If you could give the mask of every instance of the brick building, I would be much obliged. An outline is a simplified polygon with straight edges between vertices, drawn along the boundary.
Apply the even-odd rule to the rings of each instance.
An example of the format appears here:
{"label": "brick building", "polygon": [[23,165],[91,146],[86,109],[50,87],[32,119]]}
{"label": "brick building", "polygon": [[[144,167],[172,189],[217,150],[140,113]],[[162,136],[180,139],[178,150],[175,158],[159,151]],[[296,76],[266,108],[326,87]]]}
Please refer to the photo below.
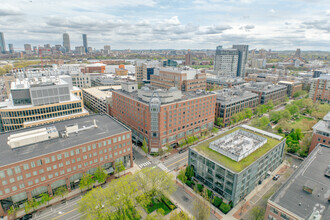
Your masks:
{"label": "brick building", "polygon": [[187,67],[183,68],[163,68],[159,69],[159,71],[153,73],[155,74],[150,76],[150,82],[151,86],[152,86],[164,89],[168,89],[172,87],[177,87],[180,91],[185,91],[206,90],[206,75],[205,73],[197,72],[199,71],[195,69],[185,68]]}
{"label": "brick building", "polygon": [[275,85],[270,83],[264,82],[249,82],[251,83],[244,84],[242,87],[243,90],[250,91],[259,95],[259,102],[260,104],[264,104],[268,103],[269,100],[272,100],[274,104],[279,102],[283,102],[287,96],[287,86],[283,85]]}
{"label": "brick building", "polygon": [[301,91],[303,86],[302,82],[296,81],[279,81],[278,85],[283,85],[287,86],[287,93],[288,97],[293,97],[296,92]]}
{"label": "brick building", "polygon": [[234,88],[232,89],[228,89],[217,91],[216,92],[216,103],[215,116],[218,117],[223,118],[223,122],[225,126],[229,124],[230,123],[230,119],[232,115],[243,111],[246,108],[251,108],[253,111],[255,108],[259,103],[259,96],[256,94],[249,91],[243,91],[239,89]]}
{"label": "brick building", "polygon": [[23,207],[24,202],[29,199],[36,198],[42,193],[48,193],[52,195],[58,187],[64,186],[71,190],[79,187],[79,182],[82,176],[86,172],[92,174],[96,171],[97,167],[103,167],[108,173],[112,173],[114,162],[121,160],[125,166],[130,167],[133,165],[132,157],[131,132],[127,127],[107,115],[91,115],[83,117],[55,123],[50,125],[44,125],[32,128],[23,129],[19,131],[8,132],[0,135],[0,216],[3,216],[8,209],[13,205],[19,207]]}
{"label": "brick building", "polygon": [[95,63],[93,64],[89,64],[87,65],[83,68],[80,70],[84,73],[105,73],[106,65],[101,63]]}
{"label": "brick building", "polygon": [[326,146],[322,144],[318,144],[314,150],[302,163],[299,167],[283,185],[279,189],[268,201],[264,220],[309,220],[313,219],[326,220],[330,219],[329,197],[330,187],[330,170],[329,166],[330,150],[329,146]]}
{"label": "brick building", "polygon": [[320,144],[329,145],[330,147],[330,111],[325,117],[316,124],[313,127],[313,134],[310,148],[309,149],[309,153],[311,153],[317,145],[317,144],[322,143]]}
{"label": "brick building", "polygon": [[117,119],[131,128],[133,137],[136,141],[143,142],[144,138],[147,142],[149,147],[149,151],[153,153],[158,151],[161,147],[169,145],[176,146],[178,142],[188,136],[195,135],[199,135],[203,130],[212,129],[214,121],[214,112],[216,95],[211,93],[198,91],[194,92],[183,92],[174,87],[167,90],[156,89],[155,91],[148,87],[143,87],[137,91],[137,84],[127,82],[122,84],[122,90],[113,91],[112,95],[113,99],[112,114]]}
{"label": "brick building", "polygon": [[309,97],[315,102],[318,101],[326,103],[330,103],[330,74],[321,74],[321,76],[319,78],[313,79],[313,81],[310,87],[309,93]]}

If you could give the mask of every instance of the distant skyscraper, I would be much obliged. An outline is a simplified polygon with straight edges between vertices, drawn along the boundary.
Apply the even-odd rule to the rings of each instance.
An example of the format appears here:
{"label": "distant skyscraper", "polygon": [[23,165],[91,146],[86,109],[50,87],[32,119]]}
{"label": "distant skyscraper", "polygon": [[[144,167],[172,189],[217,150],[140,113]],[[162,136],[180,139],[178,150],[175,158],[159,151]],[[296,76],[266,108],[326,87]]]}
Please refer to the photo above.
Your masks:
{"label": "distant skyscraper", "polygon": [[239,53],[237,49],[223,49],[221,45],[216,48],[215,60],[214,71],[219,77],[223,76],[228,77],[235,77],[237,76],[237,72],[238,62]]}
{"label": "distant skyscraper", "polygon": [[82,35],[83,39],[83,45],[85,49],[85,53],[89,52],[88,51],[87,35],[85,34]]}
{"label": "distant skyscraper", "polygon": [[0,32],[0,52],[5,53],[6,52],[6,48],[4,36],[3,32]]}
{"label": "distant skyscraper", "polygon": [[24,44],[24,49],[26,53],[30,53],[32,50],[31,44]]}
{"label": "distant skyscraper", "polygon": [[295,53],[295,57],[299,57],[297,58],[301,57],[301,49],[297,48]]}
{"label": "distant skyscraper", "polygon": [[192,65],[192,55],[190,50],[188,50],[188,52],[185,56],[185,65]]}
{"label": "distant skyscraper", "polygon": [[104,53],[106,54],[110,54],[111,48],[111,46],[109,45],[104,45]]}
{"label": "distant skyscraper", "polygon": [[238,51],[238,60],[237,73],[237,77],[241,77],[244,78],[245,76],[245,67],[247,62],[248,56],[248,45],[233,45],[233,49],[237,49]]}
{"label": "distant skyscraper", "polygon": [[64,33],[63,36],[63,47],[65,48],[66,52],[69,52],[71,50],[70,47],[70,38],[68,33]]}
{"label": "distant skyscraper", "polygon": [[8,44],[9,50],[10,53],[14,53],[14,49],[13,44]]}

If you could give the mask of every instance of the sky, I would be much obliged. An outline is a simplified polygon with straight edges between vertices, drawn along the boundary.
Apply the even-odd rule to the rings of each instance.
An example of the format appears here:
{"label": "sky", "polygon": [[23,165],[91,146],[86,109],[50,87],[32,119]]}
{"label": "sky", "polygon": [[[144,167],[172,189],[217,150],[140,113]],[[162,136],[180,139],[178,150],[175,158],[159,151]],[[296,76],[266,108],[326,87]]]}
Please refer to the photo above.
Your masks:
{"label": "sky", "polygon": [[305,50],[313,50],[330,51],[330,0],[165,0],[35,0],[0,0],[0,32],[4,33],[6,44],[13,43],[15,49],[20,50],[26,42],[36,46],[49,43],[53,45],[63,43],[62,34],[66,32],[70,35],[71,49],[82,44],[82,33],[87,34],[88,46],[98,49],[110,44],[112,49],[214,49],[218,44],[228,48],[235,44],[248,44],[250,49],[294,50],[298,48]]}

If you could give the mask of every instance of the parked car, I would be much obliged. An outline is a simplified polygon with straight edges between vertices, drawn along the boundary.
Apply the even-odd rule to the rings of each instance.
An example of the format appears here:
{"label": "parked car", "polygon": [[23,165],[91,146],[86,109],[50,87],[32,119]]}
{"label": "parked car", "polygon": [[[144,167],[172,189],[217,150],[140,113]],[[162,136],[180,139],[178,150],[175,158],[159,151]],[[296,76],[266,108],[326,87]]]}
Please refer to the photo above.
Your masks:
{"label": "parked car", "polygon": [[27,220],[32,219],[32,214],[27,214],[22,217],[18,219],[22,220]]}
{"label": "parked car", "polygon": [[273,178],[274,181],[276,181],[281,177],[279,175],[275,175]]}
{"label": "parked car", "polygon": [[180,149],[182,150],[179,150],[179,154],[183,153],[187,150],[184,149]]}

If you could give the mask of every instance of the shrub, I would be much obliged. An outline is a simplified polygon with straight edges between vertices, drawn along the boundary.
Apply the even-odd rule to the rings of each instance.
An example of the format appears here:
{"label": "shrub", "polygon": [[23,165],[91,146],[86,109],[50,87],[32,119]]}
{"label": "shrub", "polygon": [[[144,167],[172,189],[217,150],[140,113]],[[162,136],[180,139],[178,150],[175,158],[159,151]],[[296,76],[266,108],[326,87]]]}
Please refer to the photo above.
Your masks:
{"label": "shrub", "polygon": [[211,198],[213,194],[213,192],[211,190],[207,189],[207,194],[208,198]]}
{"label": "shrub", "polygon": [[213,202],[214,206],[219,207],[221,205],[222,201],[222,199],[216,196],[215,196],[213,200]]}
{"label": "shrub", "polygon": [[187,185],[190,187],[192,187],[193,183],[193,181],[187,180],[186,182],[186,186]]}
{"label": "shrub", "polygon": [[230,205],[229,205],[225,203],[221,203],[220,208],[221,211],[225,214],[227,214],[230,210],[231,209]]}
{"label": "shrub", "polygon": [[197,188],[199,192],[202,192],[203,188],[203,185],[201,184],[197,184]]}

